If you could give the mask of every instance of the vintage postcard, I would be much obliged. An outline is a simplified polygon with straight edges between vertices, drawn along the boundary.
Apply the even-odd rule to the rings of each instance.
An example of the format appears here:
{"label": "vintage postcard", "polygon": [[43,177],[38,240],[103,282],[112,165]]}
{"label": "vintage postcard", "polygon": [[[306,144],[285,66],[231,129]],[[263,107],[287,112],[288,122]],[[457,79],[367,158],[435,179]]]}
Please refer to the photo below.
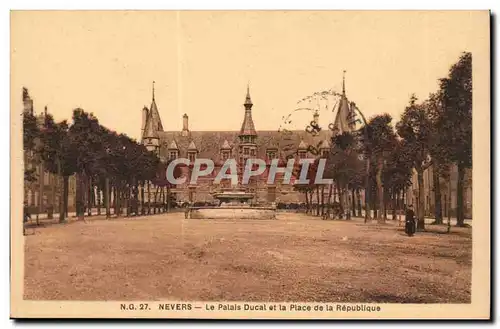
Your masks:
{"label": "vintage postcard", "polygon": [[490,319],[490,13],[486,11],[11,11],[11,317],[20,318],[354,319]]}

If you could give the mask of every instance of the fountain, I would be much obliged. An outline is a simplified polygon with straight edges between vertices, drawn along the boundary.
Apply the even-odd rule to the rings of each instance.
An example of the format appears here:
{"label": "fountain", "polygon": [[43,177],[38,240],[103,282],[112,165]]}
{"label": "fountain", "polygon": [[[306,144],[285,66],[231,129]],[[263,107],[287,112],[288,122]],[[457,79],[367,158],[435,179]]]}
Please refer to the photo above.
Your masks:
{"label": "fountain", "polygon": [[224,188],[217,192],[212,194],[215,199],[219,200],[219,205],[216,207],[190,207],[190,218],[195,219],[276,219],[276,207],[257,207],[250,204],[250,201],[254,198],[254,194],[245,191],[245,189],[234,186],[231,188]]}

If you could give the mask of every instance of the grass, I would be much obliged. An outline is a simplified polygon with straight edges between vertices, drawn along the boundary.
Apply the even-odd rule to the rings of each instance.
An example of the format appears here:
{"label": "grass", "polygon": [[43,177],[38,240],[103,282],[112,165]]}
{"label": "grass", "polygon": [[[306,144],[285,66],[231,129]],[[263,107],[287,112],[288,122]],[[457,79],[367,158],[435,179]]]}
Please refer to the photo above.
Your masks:
{"label": "grass", "polygon": [[[471,293],[471,228],[452,228],[452,233],[432,232],[420,232],[410,238],[405,235],[402,228],[392,222],[382,225],[374,223],[364,224],[362,220],[344,221],[326,221],[300,214],[280,213],[277,220],[186,220],[181,213],[131,219],[96,220],[44,227],[25,237],[25,299],[38,300],[143,300],[264,301],[419,303],[470,303]],[[447,229],[430,227],[431,230]]]}

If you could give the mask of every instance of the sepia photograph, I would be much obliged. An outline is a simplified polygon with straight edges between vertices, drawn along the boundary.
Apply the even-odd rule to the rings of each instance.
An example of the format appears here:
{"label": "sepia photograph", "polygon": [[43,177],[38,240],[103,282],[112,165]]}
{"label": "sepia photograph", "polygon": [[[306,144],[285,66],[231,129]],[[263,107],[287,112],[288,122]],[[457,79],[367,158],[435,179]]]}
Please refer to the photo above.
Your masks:
{"label": "sepia photograph", "polygon": [[363,319],[490,319],[490,11],[184,11],[180,10],[132,11],[41,11],[15,10],[10,12],[11,258],[11,318],[66,318]]}

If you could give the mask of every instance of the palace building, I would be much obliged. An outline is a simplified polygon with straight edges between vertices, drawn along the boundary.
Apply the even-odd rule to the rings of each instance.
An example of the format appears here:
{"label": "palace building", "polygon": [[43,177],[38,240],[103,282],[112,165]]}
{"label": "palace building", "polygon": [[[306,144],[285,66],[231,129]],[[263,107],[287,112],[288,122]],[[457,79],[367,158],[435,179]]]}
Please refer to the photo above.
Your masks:
{"label": "palace building", "polygon": [[[192,131],[189,126],[189,117],[185,113],[182,118],[183,123],[181,131],[164,131],[158,108],[154,96],[154,88],[152,102],[150,108],[144,107],[142,111],[142,143],[151,151],[157,152],[160,158],[164,161],[181,157],[193,161],[198,157],[214,160],[215,168],[211,176],[198,179],[197,184],[190,184],[188,180],[183,184],[175,188],[173,192],[178,202],[212,202],[211,193],[222,187],[229,187],[230,181],[215,185],[214,180],[224,161],[229,158],[235,158],[238,162],[238,172],[242,169],[248,158],[257,158],[265,160],[268,167],[273,159],[279,159],[282,167],[286,167],[286,158],[292,151],[297,160],[301,158],[312,158],[328,154],[332,133],[331,129],[323,129],[315,136],[305,131],[305,122],[303,130],[297,130],[287,134],[277,130],[273,131],[257,130],[258,122],[254,123],[252,116],[253,103],[248,86],[241,111],[242,117],[242,123],[239,130],[215,131]],[[294,203],[305,202],[304,195],[294,189],[292,184],[281,184],[282,180],[278,176],[274,184],[267,184],[267,177],[268,169],[264,173],[251,179],[248,187],[249,191],[255,194],[254,202],[264,204],[273,202]],[[334,124],[338,131],[348,131],[353,127],[348,121],[350,106],[343,87],[343,94],[339,102]],[[183,167],[183,175],[189,176],[189,172],[193,167]],[[316,112],[311,119],[318,122],[320,115]],[[310,146],[315,147],[318,151],[312,151]]]}

